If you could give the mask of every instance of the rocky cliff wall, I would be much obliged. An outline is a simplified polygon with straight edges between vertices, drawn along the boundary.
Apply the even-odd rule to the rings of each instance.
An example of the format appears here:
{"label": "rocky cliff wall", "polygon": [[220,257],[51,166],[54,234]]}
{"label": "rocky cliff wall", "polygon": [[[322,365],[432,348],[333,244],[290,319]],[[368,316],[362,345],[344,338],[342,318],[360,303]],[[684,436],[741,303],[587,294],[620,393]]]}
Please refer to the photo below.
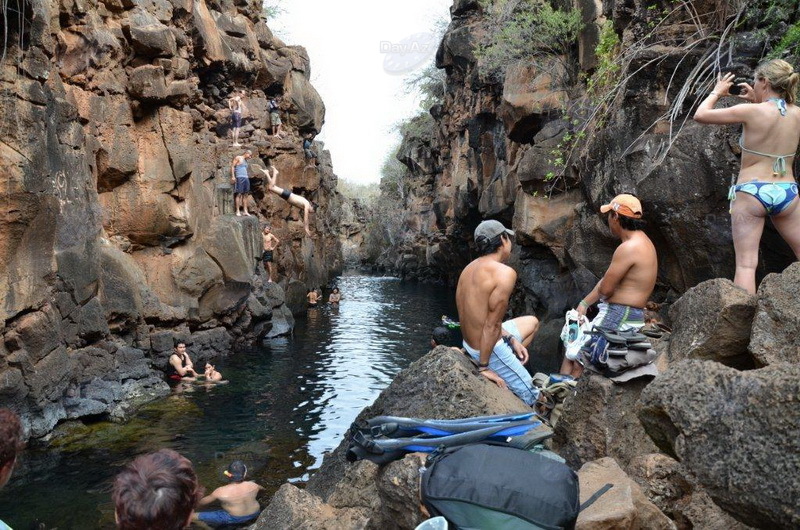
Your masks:
{"label": "rocky cliff wall", "polygon": [[[544,318],[558,317],[591,289],[604,272],[616,244],[598,214],[598,207],[620,192],[634,193],[642,199],[650,237],[656,242],[661,264],[655,298],[667,302],[703,280],[716,277],[732,277],[734,260],[727,199],[729,180],[738,170],[736,129],[697,125],[690,118],[694,103],[711,87],[694,83],[696,65],[707,63],[723,29],[737,14],[735,3],[706,0],[680,3],[636,0],[611,1],[577,0],[556,3],[558,8],[579,8],[585,27],[565,56],[524,60],[509,66],[501,82],[479,72],[476,50],[491,21],[477,0],[455,0],[451,9],[452,20],[437,52],[437,66],[447,72],[444,102],[431,108],[434,130],[405,137],[398,157],[407,167],[411,191],[405,204],[407,240],[390,254],[387,265],[406,277],[453,280],[473,256],[472,233],[477,223],[486,218],[498,219],[517,230],[519,246],[512,264],[519,272],[521,288],[515,301],[517,311],[534,312]],[[748,6],[722,48],[722,66],[731,61],[746,76],[765,52],[798,16],[796,3],[756,3]],[[769,225],[763,239],[759,275],[784,269],[794,256]],[[599,61],[612,59],[616,66],[604,92],[591,93],[587,79],[597,79]],[[596,48],[606,21],[619,44],[604,57],[597,57]],[[789,16],[770,32],[761,27],[763,10],[780,8]]]}
{"label": "rocky cliff wall", "polygon": [[[341,266],[341,248],[336,233],[341,200],[328,154],[317,144],[320,166],[306,167],[299,135],[322,128],[325,106],[309,82],[310,64],[304,48],[282,44],[260,18],[261,3],[241,0],[11,0],[1,14],[6,38],[0,70],[0,158],[3,213],[0,223],[0,403],[22,412],[34,437],[44,435],[61,419],[116,412],[141,391],[159,394],[166,389],[158,376],[177,337],[189,341],[190,352],[200,360],[229,352],[236,344],[291,330],[293,321],[281,287],[269,283],[256,259],[262,252],[259,221],[269,221],[282,243],[276,253],[277,279],[284,287],[290,282],[320,285]],[[233,217],[229,179],[231,159],[245,148],[254,149],[253,164],[268,155],[280,171],[279,184],[320,204],[312,219],[313,237],[305,237],[299,212],[265,191],[259,172],[252,172],[254,217]],[[247,91],[241,149],[232,149],[226,100],[236,86]],[[282,95],[283,137],[268,136],[267,97]]]}

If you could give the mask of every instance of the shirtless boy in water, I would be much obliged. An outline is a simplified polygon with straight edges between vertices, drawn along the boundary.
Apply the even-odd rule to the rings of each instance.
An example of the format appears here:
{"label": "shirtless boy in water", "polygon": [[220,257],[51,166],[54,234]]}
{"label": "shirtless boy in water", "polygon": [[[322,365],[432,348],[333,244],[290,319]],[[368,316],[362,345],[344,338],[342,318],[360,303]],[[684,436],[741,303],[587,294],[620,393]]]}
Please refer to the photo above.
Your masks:
{"label": "shirtless boy in water", "polygon": [[236,460],[231,463],[225,475],[231,480],[230,484],[215,489],[211,494],[204,497],[199,501],[198,506],[203,506],[219,500],[223,510],[196,512],[192,518],[212,525],[236,525],[255,520],[260,512],[260,506],[256,498],[257,493],[263,488],[254,482],[244,480],[247,472],[247,467],[243,462]]}
{"label": "shirtless boy in water", "polygon": [[267,189],[285,200],[290,204],[303,210],[304,214],[304,226],[306,234],[310,237],[312,235],[309,226],[309,213],[315,211],[314,206],[307,199],[288,190],[277,186],[276,183],[278,172],[277,168],[272,165],[271,160],[267,159],[266,162],[267,169],[257,168],[267,177]]}

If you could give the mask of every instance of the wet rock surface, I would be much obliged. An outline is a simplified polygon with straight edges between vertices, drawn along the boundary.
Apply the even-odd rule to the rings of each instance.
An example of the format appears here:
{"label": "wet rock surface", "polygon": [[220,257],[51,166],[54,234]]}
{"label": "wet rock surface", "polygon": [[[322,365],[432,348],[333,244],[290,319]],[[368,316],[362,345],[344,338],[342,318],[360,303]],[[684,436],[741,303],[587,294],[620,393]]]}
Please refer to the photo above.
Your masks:
{"label": "wet rock surface", "polygon": [[[0,162],[7,174],[4,195],[11,214],[0,220],[0,301],[3,389],[1,404],[22,412],[29,433],[40,437],[62,419],[117,413],[131,393],[158,394],[160,372],[176,337],[190,342],[195,362],[222,355],[264,336],[290,333],[294,320],[281,306],[284,289],[291,280],[314,286],[326,284],[331,273],[341,269],[341,246],[336,235],[341,201],[328,152],[317,142],[319,166],[306,168],[300,133],[322,129],[325,108],[310,81],[310,61],[302,47],[288,46],[274,37],[261,17],[261,5],[225,0],[202,0],[194,2],[25,3],[23,24],[16,10],[8,17],[6,59],[0,66],[0,129],[4,130]],[[320,207],[311,220],[312,238],[303,233],[301,213],[266,191],[258,166],[269,156],[280,172],[279,185],[314,200]],[[256,217],[234,217],[229,181],[231,160],[246,148],[253,149],[250,209]],[[282,243],[275,254],[275,287],[266,287],[260,224],[268,220]],[[247,87],[240,149],[231,145],[231,124],[227,101],[234,89]],[[283,136],[268,135],[267,99],[282,95]],[[141,357],[122,362],[110,358],[126,347],[144,352]]]}

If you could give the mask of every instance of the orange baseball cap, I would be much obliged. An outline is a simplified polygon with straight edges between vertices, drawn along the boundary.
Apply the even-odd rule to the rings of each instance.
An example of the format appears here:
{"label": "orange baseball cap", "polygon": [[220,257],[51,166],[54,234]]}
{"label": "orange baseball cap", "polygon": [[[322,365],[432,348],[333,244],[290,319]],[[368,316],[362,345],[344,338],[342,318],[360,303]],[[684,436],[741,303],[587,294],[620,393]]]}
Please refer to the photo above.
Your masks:
{"label": "orange baseball cap", "polygon": [[608,204],[600,206],[600,213],[606,213],[612,210],[616,212],[619,215],[638,219],[642,217],[642,207],[639,199],[632,195],[628,194],[619,194]]}

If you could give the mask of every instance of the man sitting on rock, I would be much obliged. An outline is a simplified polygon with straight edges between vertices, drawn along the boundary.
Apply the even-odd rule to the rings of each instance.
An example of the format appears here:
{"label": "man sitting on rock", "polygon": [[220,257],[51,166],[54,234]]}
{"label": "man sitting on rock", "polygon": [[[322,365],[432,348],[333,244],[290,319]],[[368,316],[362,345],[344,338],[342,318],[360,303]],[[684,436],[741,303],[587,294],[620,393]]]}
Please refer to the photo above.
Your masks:
{"label": "man sitting on rock", "polygon": [[231,483],[216,489],[210,494],[201,499],[197,506],[203,506],[219,500],[223,510],[196,512],[193,519],[212,525],[237,525],[253,521],[260,514],[260,506],[256,498],[257,493],[263,488],[254,482],[250,481],[244,481],[247,471],[247,466],[237,459],[230,464],[225,474],[230,479]]}
{"label": "man sitting on rock", "polygon": [[[609,204],[601,206],[600,212],[607,215],[607,223],[612,234],[622,241],[614,253],[610,266],[605,274],[590,293],[581,300],[577,308],[578,313],[585,317],[588,308],[599,301],[599,312],[593,321],[593,326],[611,330],[637,330],[645,325],[645,317],[644,308],[654,288],[657,276],[657,257],[655,247],[643,230],[646,221],[642,220],[643,212],[640,201],[631,194],[619,194]],[[577,378],[582,374],[584,367],[579,360],[573,361],[565,358],[561,367],[561,373]],[[604,337],[596,337],[590,343],[590,348],[605,348],[606,342]]]}
{"label": "man sitting on rock", "polygon": [[185,342],[178,342],[175,347],[173,352],[169,359],[167,369],[167,376],[170,383],[177,383],[181,381],[194,381],[198,375],[194,369],[193,364],[188,354]]}
{"label": "man sitting on rock", "polygon": [[309,226],[309,213],[314,212],[315,208],[310,201],[305,198],[290,191],[277,186],[276,183],[278,171],[272,164],[270,159],[266,159],[265,163],[267,167],[263,169],[259,167],[258,169],[263,172],[267,179],[267,190],[279,196],[290,204],[303,210],[304,220],[304,226],[306,234],[310,237],[312,235]]}
{"label": "man sitting on rock", "polygon": [[187,528],[191,521],[194,506],[202,495],[191,462],[173,450],[163,449],[156,452],[138,457],[117,475],[113,488],[113,497],[117,527],[121,530],[139,530],[144,529],[181,530]]}
{"label": "man sitting on rock", "polygon": [[540,392],[532,383],[530,375],[523,366],[528,360],[527,346],[532,340],[539,327],[539,320],[533,316],[523,316],[502,323],[517,277],[516,272],[504,263],[510,257],[514,232],[505,228],[498,220],[487,220],[479,224],[474,233],[475,244],[481,256],[469,264],[460,275],[457,287],[456,299],[464,347],[469,355],[478,362],[480,374],[504,388],[509,388],[527,404],[533,406],[540,397]]}

